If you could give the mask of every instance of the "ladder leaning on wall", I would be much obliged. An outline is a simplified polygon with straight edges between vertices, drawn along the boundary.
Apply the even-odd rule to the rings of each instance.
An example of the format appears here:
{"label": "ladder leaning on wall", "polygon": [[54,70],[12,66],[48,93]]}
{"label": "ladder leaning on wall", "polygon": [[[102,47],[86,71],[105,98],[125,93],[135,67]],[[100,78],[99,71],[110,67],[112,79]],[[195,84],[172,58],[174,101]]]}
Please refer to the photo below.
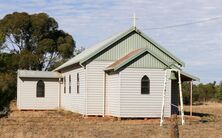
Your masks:
{"label": "ladder leaning on wall", "polygon": [[182,125],[184,125],[185,124],[184,115],[183,103],[182,90],[181,81],[181,77],[180,70],[178,69],[166,69],[165,71],[164,80],[163,93],[162,102],[161,115],[160,126],[164,125],[163,124],[164,119],[164,115],[165,99],[166,93],[167,81],[168,78],[167,77],[168,70],[170,73],[170,75],[172,71],[174,71],[178,73],[178,81],[179,89],[180,99],[181,111]]}

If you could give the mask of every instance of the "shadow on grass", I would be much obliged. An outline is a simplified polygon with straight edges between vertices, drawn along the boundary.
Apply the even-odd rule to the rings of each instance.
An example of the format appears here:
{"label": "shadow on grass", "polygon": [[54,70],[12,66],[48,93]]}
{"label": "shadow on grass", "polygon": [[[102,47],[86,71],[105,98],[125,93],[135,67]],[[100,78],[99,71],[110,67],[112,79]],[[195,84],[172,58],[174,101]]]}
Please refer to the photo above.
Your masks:
{"label": "shadow on grass", "polygon": [[[213,114],[203,113],[194,112],[193,111],[192,116],[200,117],[202,119],[200,120],[198,121],[204,123],[210,122],[214,121],[212,120]],[[184,114],[186,115],[190,115],[190,112],[185,111]]]}
{"label": "shadow on grass", "polygon": [[[192,116],[203,117],[207,117],[212,115],[207,113],[202,113],[194,112],[193,111]],[[186,115],[190,115],[190,112],[189,111],[185,111],[184,114]]]}

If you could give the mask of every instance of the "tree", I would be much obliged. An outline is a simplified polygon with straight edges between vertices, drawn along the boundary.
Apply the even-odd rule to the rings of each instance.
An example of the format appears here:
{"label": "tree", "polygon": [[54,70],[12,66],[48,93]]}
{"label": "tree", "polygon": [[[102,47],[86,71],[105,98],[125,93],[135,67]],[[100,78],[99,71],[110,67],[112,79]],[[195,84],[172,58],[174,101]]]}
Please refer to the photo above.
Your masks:
{"label": "tree", "polygon": [[[58,67],[63,64],[63,63],[67,61],[67,59],[61,59],[61,60],[54,63],[48,70],[52,70]],[[78,47],[80,48],[76,48],[74,52],[73,56],[75,56],[79,54],[85,50],[85,48],[83,47]]]}
{"label": "tree", "polygon": [[[222,82],[218,85],[217,86],[215,81],[210,83],[205,84],[201,83],[197,85],[193,84],[193,93],[192,98],[193,102],[203,102],[212,101],[210,100],[216,101],[221,99],[222,101]],[[190,101],[190,92],[189,83],[185,82],[183,83],[182,84],[183,94],[184,100],[184,104],[188,104]]]}
{"label": "tree", "polygon": [[14,73],[16,72],[18,68],[18,64],[17,59],[18,59],[18,55],[11,53],[13,54],[5,53],[0,53],[0,72],[3,73]]}
{"label": "tree", "polygon": [[221,101],[222,101],[222,80],[219,85],[217,87],[217,99]]}
{"label": "tree", "polygon": [[7,106],[11,100],[15,97],[16,85],[16,72],[18,65],[17,61],[16,63],[17,55],[15,54],[0,53],[0,111],[3,106]]}
{"label": "tree", "polygon": [[189,104],[190,102],[190,86],[189,82],[183,82],[182,85],[183,98],[184,104]]}
{"label": "tree", "polygon": [[0,111],[2,106],[7,106],[11,100],[15,98],[16,86],[16,71],[19,69],[45,70],[47,70],[52,67],[59,62],[60,63],[64,62],[69,58],[73,56],[74,51],[75,47],[75,43],[71,35],[63,31],[58,29],[58,23],[51,17],[44,13],[34,14],[30,14],[23,12],[21,13],[16,12],[6,15],[4,18],[0,19]]}
{"label": "tree", "polygon": [[15,12],[7,15],[2,19],[0,21],[0,50],[19,55],[18,58],[19,68],[22,69],[43,70],[47,70],[57,62],[63,59],[67,59],[73,56],[73,52],[75,48],[75,43],[71,35],[63,31],[58,29],[58,23],[53,18],[48,16],[46,13],[30,14],[23,12],[19,13]]}
{"label": "tree", "polygon": [[192,99],[193,97],[193,102],[200,101],[201,101],[200,98],[199,89],[199,85],[197,85],[193,84],[193,94]]}
{"label": "tree", "polygon": [[0,86],[0,111],[1,111],[2,106],[7,106],[10,102],[12,100],[15,98],[16,92],[15,94],[16,88],[16,79],[15,74],[11,73],[0,73],[0,83],[1,81]]}
{"label": "tree", "polygon": [[85,50],[85,48],[83,47],[78,47],[80,48],[76,48],[74,52],[74,56],[75,56],[79,54]]}

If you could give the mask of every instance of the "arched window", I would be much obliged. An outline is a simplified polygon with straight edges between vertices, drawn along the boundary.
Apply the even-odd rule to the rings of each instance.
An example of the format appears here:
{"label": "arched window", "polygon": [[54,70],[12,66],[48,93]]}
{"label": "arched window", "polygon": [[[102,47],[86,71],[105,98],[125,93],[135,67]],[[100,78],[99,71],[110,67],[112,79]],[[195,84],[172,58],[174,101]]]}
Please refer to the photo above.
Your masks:
{"label": "arched window", "polygon": [[39,97],[45,97],[45,85],[43,81],[41,80],[40,79],[37,83],[37,87],[35,88],[37,88],[36,93],[37,91],[36,96]]}
{"label": "arched window", "polygon": [[145,75],[144,75],[141,80],[141,94],[150,94],[150,82],[149,78]]}

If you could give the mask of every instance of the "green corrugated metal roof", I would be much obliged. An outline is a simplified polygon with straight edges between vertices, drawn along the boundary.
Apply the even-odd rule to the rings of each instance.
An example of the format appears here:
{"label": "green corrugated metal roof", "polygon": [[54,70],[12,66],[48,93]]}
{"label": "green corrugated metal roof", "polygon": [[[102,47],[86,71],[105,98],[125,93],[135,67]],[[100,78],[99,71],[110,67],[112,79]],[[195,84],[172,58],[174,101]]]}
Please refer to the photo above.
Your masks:
{"label": "green corrugated metal roof", "polygon": [[185,67],[185,63],[181,60],[172,54],[167,50],[159,44],[149,37],[144,33],[140,31],[137,29],[138,32],[146,39],[152,43],[161,50],[175,60],[179,63],[184,67]]}
{"label": "green corrugated metal roof", "polygon": [[168,51],[155,42],[139,30],[135,27],[132,27],[128,29],[128,30],[113,36],[103,41],[102,42],[95,45],[90,48],[87,49],[75,57],[74,57],[54,70],[55,71],[57,71],[68,66],[72,65],[76,63],[80,63],[81,64],[85,62],[105,49],[125,36],[130,33],[134,31],[141,35],[146,39],[152,43],[158,48],[166,54],[172,58],[180,64],[180,65],[185,66],[184,62],[183,62],[179,59],[174,56]]}
{"label": "green corrugated metal roof", "polygon": [[87,49],[86,49],[82,52],[76,56],[66,62],[57,68],[53,70],[56,71],[66,67],[74,64],[80,62],[85,61],[85,57],[86,58],[90,56],[96,51],[98,50],[105,45],[111,41],[115,40],[121,33],[117,34],[97,44]]}
{"label": "green corrugated metal roof", "polygon": [[183,71],[181,71],[181,74],[189,78],[190,78],[195,81],[200,81],[200,79],[199,78],[188,73]]}

